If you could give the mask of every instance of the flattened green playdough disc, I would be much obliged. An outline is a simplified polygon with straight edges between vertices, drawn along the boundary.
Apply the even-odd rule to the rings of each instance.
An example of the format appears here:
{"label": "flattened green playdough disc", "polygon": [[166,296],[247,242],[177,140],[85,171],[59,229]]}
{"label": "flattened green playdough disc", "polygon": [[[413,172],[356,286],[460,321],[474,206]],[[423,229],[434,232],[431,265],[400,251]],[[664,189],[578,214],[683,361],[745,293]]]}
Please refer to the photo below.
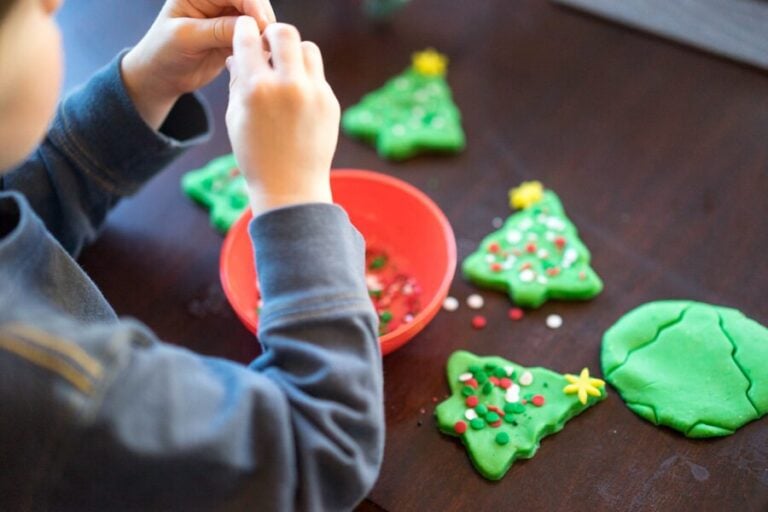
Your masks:
{"label": "flattened green playdough disc", "polygon": [[733,309],[689,301],[659,301],[645,304],[629,312],[605,333],[601,353],[603,372],[606,378],[618,391],[631,410],[652,423],[671,427],[690,437],[699,438],[729,435],[743,425],[768,413],[768,329]]}

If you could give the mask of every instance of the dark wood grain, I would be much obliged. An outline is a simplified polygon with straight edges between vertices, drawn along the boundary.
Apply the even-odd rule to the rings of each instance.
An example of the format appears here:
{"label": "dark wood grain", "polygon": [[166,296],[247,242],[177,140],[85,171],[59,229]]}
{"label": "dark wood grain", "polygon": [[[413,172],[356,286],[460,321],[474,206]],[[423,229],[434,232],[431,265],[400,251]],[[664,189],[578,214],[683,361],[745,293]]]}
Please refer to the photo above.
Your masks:
{"label": "dark wood grain", "polygon": [[[734,306],[765,325],[768,321],[768,78],[765,74],[535,0],[486,0],[482,2],[414,0],[387,26],[371,26],[355,0],[330,2],[276,2],[280,17],[295,24],[324,51],[328,76],[344,107],[407,66],[411,52],[431,45],[451,56],[449,79],[463,114],[469,148],[456,158],[418,158],[399,165],[379,160],[370,148],[342,136],[334,164],[340,167],[368,168],[395,175],[422,188],[443,208],[455,229],[461,258],[491,229],[492,218],[509,215],[505,190],[525,179],[539,179],[558,192],[593,255],[594,265],[605,281],[605,291],[590,303],[549,303],[514,324],[505,317],[510,302],[504,296],[485,293],[488,328],[472,331],[469,310],[441,314],[413,342],[385,359],[387,446],[381,477],[362,510],[496,510],[765,511],[768,507],[768,419],[753,422],[726,439],[695,441],[643,421],[628,410],[615,392],[603,403],[569,423],[561,433],[546,439],[533,460],[516,463],[503,480],[493,483],[482,479],[472,468],[461,442],[438,433],[432,415],[435,402],[447,393],[443,364],[456,348],[503,356],[525,365],[541,365],[569,373],[587,366],[598,372],[601,335],[621,314],[644,302],[666,298],[686,298]],[[191,151],[112,214],[101,239],[82,256],[82,262],[121,314],[139,317],[168,341],[245,363],[258,352],[256,344],[228,307],[218,284],[218,253],[222,239],[209,228],[206,214],[183,197],[178,188],[181,173],[229,150],[222,122],[227,102],[225,77],[206,90],[219,126],[210,143]],[[61,15],[74,83],[138,37],[151,21],[160,1],[134,0],[129,9],[117,0],[67,2]],[[450,293],[462,300],[475,289],[457,275]],[[544,317],[558,312],[566,321],[559,331],[545,328]]]}

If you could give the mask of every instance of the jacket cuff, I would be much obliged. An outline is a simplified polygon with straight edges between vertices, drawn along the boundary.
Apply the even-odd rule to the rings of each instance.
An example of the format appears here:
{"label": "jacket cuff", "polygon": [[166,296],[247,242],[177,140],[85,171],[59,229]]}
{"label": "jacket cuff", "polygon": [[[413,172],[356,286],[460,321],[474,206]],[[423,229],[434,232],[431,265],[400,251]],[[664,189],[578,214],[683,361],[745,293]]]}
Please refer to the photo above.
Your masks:
{"label": "jacket cuff", "polygon": [[68,95],[60,104],[49,135],[50,139],[61,151],[112,193],[119,195],[128,195],[166,166],[186,149],[207,139],[211,130],[211,115],[202,97],[196,93],[183,95],[175,104],[159,131],[151,129],[140,116],[128,94],[121,76],[121,62],[127,51],[126,49],[87,82]]}

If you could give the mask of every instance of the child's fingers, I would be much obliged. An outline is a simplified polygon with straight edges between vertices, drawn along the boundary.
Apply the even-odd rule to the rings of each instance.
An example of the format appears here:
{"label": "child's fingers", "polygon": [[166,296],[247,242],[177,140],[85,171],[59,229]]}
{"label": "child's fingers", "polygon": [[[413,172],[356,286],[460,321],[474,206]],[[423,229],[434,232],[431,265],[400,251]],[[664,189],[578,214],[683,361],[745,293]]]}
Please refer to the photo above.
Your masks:
{"label": "child's fingers", "polygon": [[221,17],[206,19],[194,19],[190,18],[184,20],[184,29],[187,33],[192,47],[192,51],[203,51],[220,48],[231,48],[233,44],[233,38],[238,17],[236,16]]}
{"label": "child's fingers", "polygon": [[264,33],[269,43],[274,68],[280,74],[287,77],[295,77],[301,75],[304,70],[304,65],[302,52],[300,44],[300,36],[297,29],[291,25],[280,23],[275,23],[268,26]]}
{"label": "child's fingers", "polygon": [[314,42],[308,41],[301,42],[301,46],[305,68],[309,76],[315,79],[324,79],[324,72],[322,56],[319,47]]}
{"label": "child's fingers", "polygon": [[265,57],[261,36],[257,23],[251,16],[241,16],[237,19],[234,31],[233,44],[233,66],[235,73],[241,74],[252,75],[262,73],[269,67]]}
{"label": "child's fingers", "polygon": [[275,22],[275,15],[269,0],[206,0],[211,4],[220,9],[232,7],[242,14],[253,17],[256,21],[260,30],[264,30],[268,24]]}

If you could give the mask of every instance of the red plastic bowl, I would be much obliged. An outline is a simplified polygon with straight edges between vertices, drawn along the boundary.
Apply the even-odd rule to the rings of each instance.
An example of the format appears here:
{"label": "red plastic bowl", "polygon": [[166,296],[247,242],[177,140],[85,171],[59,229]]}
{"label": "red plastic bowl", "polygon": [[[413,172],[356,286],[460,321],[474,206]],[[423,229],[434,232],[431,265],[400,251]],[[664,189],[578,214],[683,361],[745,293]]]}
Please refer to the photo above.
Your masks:
{"label": "red plastic bowl", "polygon": [[[400,270],[413,276],[422,288],[421,302],[423,308],[413,320],[380,337],[381,351],[385,355],[404,345],[426,326],[438,312],[446,296],[456,268],[456,244],[454,234],[444,214],[434,202],[422,192],[408,183],[386,175],[370,171],[344,169],[331,172],[331,183],[334,201],[346,210],[353,224],[362,234],[368,243],[384,248],[397,263]],[[223,244],[220,265],[220,275],[224,291],[235,312],[249,330],[256,333],[258,325],[257,309],[258,293],[252,248],[247,229],[251,216],[249,210],[231,228]]]}

